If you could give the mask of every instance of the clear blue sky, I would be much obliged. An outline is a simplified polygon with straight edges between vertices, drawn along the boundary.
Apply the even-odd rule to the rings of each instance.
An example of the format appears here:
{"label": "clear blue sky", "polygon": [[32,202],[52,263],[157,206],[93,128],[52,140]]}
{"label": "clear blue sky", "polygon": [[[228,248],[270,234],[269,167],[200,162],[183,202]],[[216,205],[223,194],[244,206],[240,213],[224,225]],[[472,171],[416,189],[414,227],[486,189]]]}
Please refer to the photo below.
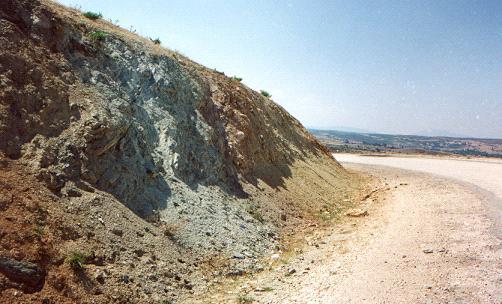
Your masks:
{"label": "clear blue sky", "polygon": [[64,4],[100,12],[108,19],[119,20],[119,24],[126,28],[132,26],[142,35],[160,38],[164,46],[174,49],[207,66],[244,78],[245,83],[256,90],[265,89],[271,93],[274,99],[307,126],[325,128],[344,126],[379,132],[409,134],[426,132],[484,137],[502,137],[502,0],[468,1],[457,0],[409,1],[400,0],[390,1],[288,1],[172,0],[168,1],[98,0],[59,0]]}

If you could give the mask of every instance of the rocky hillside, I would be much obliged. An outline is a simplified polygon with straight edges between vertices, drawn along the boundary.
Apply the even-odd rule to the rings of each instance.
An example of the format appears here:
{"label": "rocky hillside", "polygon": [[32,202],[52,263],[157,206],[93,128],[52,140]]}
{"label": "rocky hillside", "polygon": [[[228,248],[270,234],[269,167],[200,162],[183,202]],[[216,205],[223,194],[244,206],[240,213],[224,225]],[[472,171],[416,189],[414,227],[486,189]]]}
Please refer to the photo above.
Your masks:
{"label": "rocky hillside", "polygon": [[3,303],[129,303],[165,303],[182,301],[185,294],[205,292],[222,277],[235,276],[262,270],[266,258],[284,248],[288,236],[301,227],[336,214],[358,187],[354,180],[298,121],[271,100],[219,72],[204,67],[183,56],[104,21],[85,18],[81,12],[62,7],[52,2],[36,0],[3,0],[0,4],[0,236],[0,298]]}

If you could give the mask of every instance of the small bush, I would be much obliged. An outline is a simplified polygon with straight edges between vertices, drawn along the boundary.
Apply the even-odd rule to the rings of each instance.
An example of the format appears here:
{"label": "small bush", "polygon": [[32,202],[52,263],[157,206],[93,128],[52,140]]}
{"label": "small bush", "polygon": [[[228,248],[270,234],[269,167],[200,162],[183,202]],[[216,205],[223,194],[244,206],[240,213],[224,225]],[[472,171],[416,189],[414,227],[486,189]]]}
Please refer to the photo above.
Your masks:
{"label": "small bush", "polygon": [[93,31],[95,32],[91,33],[90,38],[95,41],[103,41],[107,36],[107,34],[105,32],[101,31]]}
{"label": "small bush", "polygon": [[102,18],[102,14],[101,13],[97,13],[88,11],[89,12],[85,12],[83,15],[87,18],[92,20],[96,20]]}
{"label": "small bush", "polygon": [[265,96],[263,97],[271,98],[272,96],[270,93],[264,90],[260,90],[261,95]]}
{"label": "small bush", "polygon": [[78,271],[76,270],[81,270],[84,268],[84,264],[86,260],[87,256],[84,254],[80,252],[73,252],[67,257],[66,262],[73,270]]}
{"label": "small bush", "polygon": [[150,39],[154,44],[159,45],[161,44],[161,40],[159,38],[153,39],[150,38]]}
{"label": "small bush", "polygon": [[235,81],[241,82],[242,80],[242,78],[240,77],[234,76],[233,75],[232,80],[237,80]]}

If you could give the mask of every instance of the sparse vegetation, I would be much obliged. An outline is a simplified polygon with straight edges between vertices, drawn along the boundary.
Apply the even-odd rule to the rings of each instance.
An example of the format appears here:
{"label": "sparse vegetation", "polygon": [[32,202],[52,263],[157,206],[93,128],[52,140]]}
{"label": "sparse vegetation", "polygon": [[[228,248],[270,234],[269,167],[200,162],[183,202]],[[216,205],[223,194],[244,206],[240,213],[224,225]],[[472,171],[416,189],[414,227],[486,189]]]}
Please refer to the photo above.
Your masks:
{"label": "sparse vegetation", "polygon": [[264,287],[263,290],[265,292],[270,292],[274,290],[274,288],[267,286],[268,287]]}
{"label": "sparse vegetation", "polygon": [[220,74],[225,75],[225,73],[216,69],[215,67],[214,69],[212,70],[216,73]]}
{"label": "sparse vegetation", "polygon": [[242,78],[240,77],[234,76],[233,75],[232,80],[237,80],[235,81],[241,82],[242,80]]}
{"label": "sparse vegetation", "polygon": [[237,299],[238,303],[243,304],[248,303],[252,303],[256,301],[254,298],[246,295],[239,295]]}
{"label": "sparse vegetation", "polygon": [[81,270],[84,268],[84,264],[87,257],[86,255],[80,252],[73,252],[67,257],[66,262],[73,270],[78,271],[76,270]]}
{"label": "sparse vegetation", "polygon": [[178,50],[174,50],[172,54],[173,57],[178,60],[188,59],[188,58],[185,54]]}
{"label": "sparse vegetation", "polygon": [[254,219],[260,222],[263,222],[264,220],[264,219],[259,209],[255,206],[249,206],[246,210]]}
{"label": "sparse vegetation", "polygon": [[161,40],[158,38],[154,39],[150,38],[150,39],[154,44],[159,45],[161,44]]}
{"label": "sparse vegetation", "polygon": [[170,224],[172,225],[165,224],[167,225],[164,225],[163,230],[164,235],[170,239],[171,241],[175,241],[176,239],[176,232],[179,228],[178,226],[174,225]]}
{"label": "sparse vegetation", "polygon": [[107,36],[107,34],[105,32],[101,31],[95,31],[90,34],[90,36],[91,40],[98,41],[103,41]]}
{"label": "sparse vegetation", "polygon": [[261,95],[262,95],[267,98],[271,98],[272,96],[270,93],[264,90],[260,90]]}
{"label": "sparse vegetation", "polygon": [[86,18],[93,20],[96,20],[102,18],[102,14],[101,13],[97,13],[89,11],[88,11],[83,14]]}
{"label": "sparse vegetation", "polygon": [[41,238],[44,234],[44,227],[41,225],[37,225],[33,230],[33,235],[39,238]]}

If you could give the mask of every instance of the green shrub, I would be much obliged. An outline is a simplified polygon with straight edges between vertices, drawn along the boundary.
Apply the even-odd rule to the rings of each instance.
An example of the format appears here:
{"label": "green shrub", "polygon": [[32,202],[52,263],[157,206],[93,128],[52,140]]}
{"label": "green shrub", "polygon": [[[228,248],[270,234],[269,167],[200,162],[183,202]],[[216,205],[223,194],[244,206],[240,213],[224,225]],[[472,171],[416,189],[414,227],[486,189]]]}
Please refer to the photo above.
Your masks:
{"label": "green shrub", "polygon": [[81,270],[84,268],[84,264],[86,260],[87,256],[84,254],[80,252],[73,252],[67,257],[66,262],[73,270]]}
{"label": "green shrub", "polygon": [[242,80],[242,78],[240,77],[234,76],[233,75],[232,80],[237,80],[235,81],[241,82]]}
{"label": "green shrub", "polygon": [[161,44],[161,40],[159,38],[153,39],[150,38],[150,39],[154,44],[159,45]]}
{"label": "green shrub", "polygon": [[107,34],[105,32],[101,31],[95,31],[91,33],[90,38],[95,41],[103,41],[107,36]]}
{"label": "green shrub", "polygon": [[89,12],[85,12],[83,15],[87,18],[92,20],[96,20],[102,18],[102,14],[101,13],[97,13],[88,11]]}
{"label": "green shrub", "polygon": [[270,93],[264,90],[260,90],[260,92],[264,97],[271,98],[272,96]]}

